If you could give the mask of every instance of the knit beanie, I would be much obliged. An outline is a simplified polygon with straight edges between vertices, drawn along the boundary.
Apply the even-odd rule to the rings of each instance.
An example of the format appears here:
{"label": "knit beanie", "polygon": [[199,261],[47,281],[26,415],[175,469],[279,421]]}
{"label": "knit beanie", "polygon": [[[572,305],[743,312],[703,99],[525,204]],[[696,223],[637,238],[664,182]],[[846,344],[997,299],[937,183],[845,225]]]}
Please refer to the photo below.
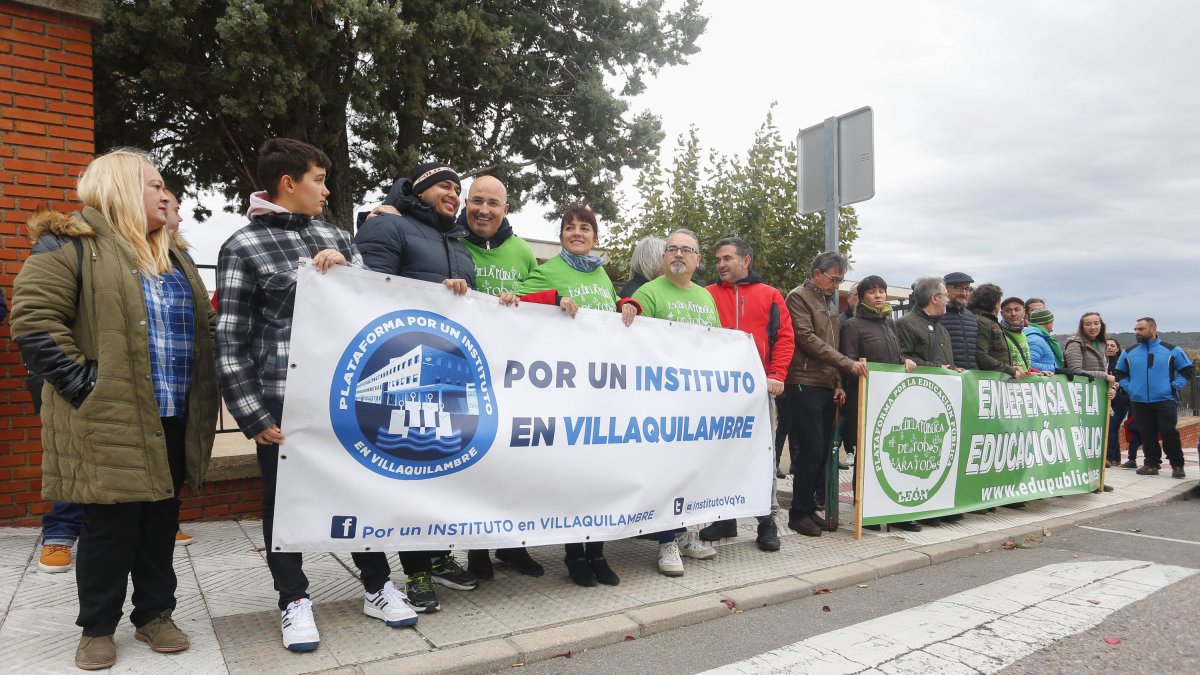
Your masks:
{"label": "knit beanie", "polygon": [[1043,326],[1054,321],[1055,318],[1053,313],[1049,310],[1045,308],[1039,308],[1032,311],[1029,316],[1029,322],[1032,324]]}
{"label": "knit beanie", "polygon": [[414,171],[411,177],[413,194],[418,195],[430,187],[442,181],[449,180],[461,186],[461,182],[457,173],[449,165],[439,162],[430,162],[419,165]]}

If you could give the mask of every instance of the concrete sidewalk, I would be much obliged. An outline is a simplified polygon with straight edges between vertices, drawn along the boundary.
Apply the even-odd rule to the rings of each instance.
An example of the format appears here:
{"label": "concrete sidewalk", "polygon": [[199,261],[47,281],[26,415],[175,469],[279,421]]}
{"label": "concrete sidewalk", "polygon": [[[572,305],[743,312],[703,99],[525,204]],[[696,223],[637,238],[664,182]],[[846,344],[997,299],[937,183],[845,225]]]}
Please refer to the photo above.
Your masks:
{"label": "concrete sidewalk", "polygon": [[[460,592],[438,587],[443,611],[421,617],[415,629],[392,629],[362,614],[362,589],[348,555],[306,554],[306,571],[322,641],[319,651],[293,655],[281,647],[276,595],[263,557],[261,523],[251,520],[184,524],[195,543],[176,549],[175,566],[179,581],[176,621],[191,637],[192,648],[182,654],[158,655],[134,640],[132,627],[125,621],[116,632],[118,659],[114,673],[364,672],[486,672],[730,615],[735,611],[771,604],[997,548],[1007,539],[1040,538],[1084,519],[1174,499],[1196,485],[1198,470],[1192,453],[1187,480],[1137,476],[1132,470],[1112,469],[1107,475],[1116,492],[1040,500],[1021,510],[1004,509],[915,533],[866,531],[856,542],[849,527],[811,540],[787,530],[785,513],[780,524],[782,551],[768,554],[754,547],[754,519],[739,522],[740,537],[717,543],[719,554],[709,561],[685,559],[686,575],[670,579],[657,573],[657,544],[639,539],[608,543],[605,554],[622,581],[617,587],[580,588],[568,581],[558,545],[530,550],[547,569],[543,578],[524,577],[497,562],[495,580],[482,582],[476,591]],[[73,656],[77,641],[75,574],[47,574],[38,572],[39,530],[0,527],[0,670],[18,673],[58,673],[74,671]],[[391,556],[394,580],[403,580],[395,556]]]}

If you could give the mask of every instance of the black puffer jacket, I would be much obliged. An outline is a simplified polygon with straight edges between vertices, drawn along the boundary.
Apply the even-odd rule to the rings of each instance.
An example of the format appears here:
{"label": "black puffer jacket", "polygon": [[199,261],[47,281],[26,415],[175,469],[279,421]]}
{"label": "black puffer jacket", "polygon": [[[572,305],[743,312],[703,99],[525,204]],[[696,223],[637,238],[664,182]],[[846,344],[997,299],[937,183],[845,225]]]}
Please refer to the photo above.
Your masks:
{"label": "black puffer jacket", "polygon": [[393,185],[384,203],[395,207],[403,215],[383,214],[365,220],[355,239],[355,243],[368,269],[389,274],[438,283],[448,279],[464,279],[474,288],[474,263],[466,246],[459,240],[468,234],[467,228],[458,225],[453,217],[442,217],[430,206],[411,194],[411,181],[403,177]]}
{"label": "black puffer jacket", "polygon": [[980,327],[977,319],[973,313],[965,308],[949,305],[940,320],[941,325],[945,327],[950,336],[955,366],[965,369],[975,370],[979,368],[976,358],[977,340]]}

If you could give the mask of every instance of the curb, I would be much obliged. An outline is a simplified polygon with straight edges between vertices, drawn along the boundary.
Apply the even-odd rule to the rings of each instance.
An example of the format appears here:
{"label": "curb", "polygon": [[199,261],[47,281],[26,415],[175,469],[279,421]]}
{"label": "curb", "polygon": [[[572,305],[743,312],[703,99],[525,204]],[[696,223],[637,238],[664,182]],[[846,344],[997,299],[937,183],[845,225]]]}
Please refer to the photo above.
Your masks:
{"label": "curb", "polygon": [[603,617],[412,655],[355,666],[362,673],[438,673],[467,675],[503,670],[571,652],[595,648],[725,617],[737,612],[784,603],[814,594],[820,590],[834,590],[952,560],[999,549],[1007,540],[1015,541],[1050,530],[1062,529],[1090,520],[1183,499],[1200,487],[1192,480],[1150,497],[1003,530],[891,553],[856,562],[658,604],[639,607]]}

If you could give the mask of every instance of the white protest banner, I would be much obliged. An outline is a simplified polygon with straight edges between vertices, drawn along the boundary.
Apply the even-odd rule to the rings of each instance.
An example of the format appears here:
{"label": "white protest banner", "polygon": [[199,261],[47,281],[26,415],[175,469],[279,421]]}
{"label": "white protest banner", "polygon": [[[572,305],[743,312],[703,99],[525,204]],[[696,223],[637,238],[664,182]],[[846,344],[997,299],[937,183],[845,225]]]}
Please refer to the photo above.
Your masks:
{"label": "white protest banner", "polygon": [[765,374],[751,338],[739,331],[683,325],[640,317],[627,328],[618,313],[581,310],[573,320],[556,307],[522,303],[516,307],[500,307],[496,298],[476,293],[456,297],[444,286],[340,266],[323,274],[303,265],[299,275],[282,428],[287,440],[280,450],[273,545],[280,551],[436,550],[451,548],[493,548],[621,538],[715,520],[768,513],[774,458]]}

